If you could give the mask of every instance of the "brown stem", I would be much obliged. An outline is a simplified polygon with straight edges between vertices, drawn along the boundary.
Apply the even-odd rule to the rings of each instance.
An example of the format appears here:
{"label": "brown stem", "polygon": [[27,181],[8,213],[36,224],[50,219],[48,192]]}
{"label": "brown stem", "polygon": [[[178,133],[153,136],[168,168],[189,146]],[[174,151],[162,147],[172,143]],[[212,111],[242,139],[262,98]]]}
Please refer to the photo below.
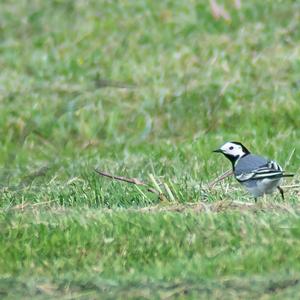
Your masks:
{"label": "brown stem", "polygon": [[117,180],[133,184],[141,186],[145,186],[149,192],[154,193],[158,195],[160,195],[160,193],[156,190],[155,189],[150,187],[145,183],[136,178],[128,178],[126,177],[113,175],[99,170],[95,169],[95,172],[102,176]]}
{"label": "brown stem", "polygon": [[227,170],[227,171],[215,179],[211,182],[210,182],[208,186],[210,187],[208,188],[213,188],[217,183],[232,175],[233,175],[233,171],[231,170]]}

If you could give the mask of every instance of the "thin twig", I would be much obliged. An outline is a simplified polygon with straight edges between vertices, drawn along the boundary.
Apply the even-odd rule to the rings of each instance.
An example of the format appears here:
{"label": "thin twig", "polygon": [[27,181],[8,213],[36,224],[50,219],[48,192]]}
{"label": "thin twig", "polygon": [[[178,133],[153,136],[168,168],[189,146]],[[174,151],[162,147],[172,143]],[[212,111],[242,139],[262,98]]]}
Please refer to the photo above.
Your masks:
{"label": "thin twig", "polygon": [[300,184],[296,184],[292,185],[286,185],[280,187],[284,188],[300,188]]}
{"label": "thin twig", "polygon": [[149,192],[154,193],[158,195],[162,194],[155,189],[151,187],[149,187],[149,185],[143,182],[136,178],[128,178],[126,177],[113,175],[99,170],[95,169],[95,172],[102,176],[116,180],[117,180],[133,184],[140,186],[145,186]]}
{"label": "thin twig", "polygon": [[228,170],[224,173],[215,179],[211,182],[210,182],[208,186],[210,189],[214,187],[217,183],[232,175],[233,175],[233,171],[231,169],[229,170]]}

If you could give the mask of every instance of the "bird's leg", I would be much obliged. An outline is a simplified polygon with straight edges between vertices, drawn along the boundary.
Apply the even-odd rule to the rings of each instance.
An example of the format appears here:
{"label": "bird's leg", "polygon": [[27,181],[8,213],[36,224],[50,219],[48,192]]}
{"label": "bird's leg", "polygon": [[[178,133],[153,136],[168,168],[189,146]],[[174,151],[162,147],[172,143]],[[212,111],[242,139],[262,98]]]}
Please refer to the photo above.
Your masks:
{"label": "bird's leg", "polygon": [[285,200],[284,196],[284,192],[282,188],[279,186],[277,186],[277,188],[281,195],[283,201],[284,200]]}

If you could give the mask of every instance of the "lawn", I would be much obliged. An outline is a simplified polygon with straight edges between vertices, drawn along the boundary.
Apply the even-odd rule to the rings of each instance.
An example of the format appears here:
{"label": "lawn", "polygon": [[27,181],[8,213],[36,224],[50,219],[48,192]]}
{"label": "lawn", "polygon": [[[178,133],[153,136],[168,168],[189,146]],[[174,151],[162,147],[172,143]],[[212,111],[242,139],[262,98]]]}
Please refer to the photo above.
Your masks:
{"label": "lawn", "polygon": [[[241,1],[241,8],[236,8],[233,1],[218,1],[228,12],[230,19],[215,19],[208,1],[142,1],[2,0],[0,6],[0,232],[0,299],[297,299],[300,292],[300,206],[299,202],[300,96],[300,2],[291,0]],[[296,177],[284,181],[286,198],[283,202],[278,193],[255,202],[232,177],[210,188],[209,183],[229,168],[230,162],[211,151],[230,140],[243,142],[253,152],[275,159]],[[94,168],[115,175],[138,179],[164,193],[160,197],[143,187],[99,176]]]}

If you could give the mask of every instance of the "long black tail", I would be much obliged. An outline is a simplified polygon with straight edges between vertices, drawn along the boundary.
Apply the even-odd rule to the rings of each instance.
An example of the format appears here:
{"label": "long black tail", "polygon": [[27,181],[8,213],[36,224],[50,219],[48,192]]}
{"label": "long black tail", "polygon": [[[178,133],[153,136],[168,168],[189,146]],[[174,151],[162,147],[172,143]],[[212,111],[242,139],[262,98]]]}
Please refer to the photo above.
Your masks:
{"label": "long black tail", "polygon": [[292,177],[296,174],[282,174],[282,177]]}

